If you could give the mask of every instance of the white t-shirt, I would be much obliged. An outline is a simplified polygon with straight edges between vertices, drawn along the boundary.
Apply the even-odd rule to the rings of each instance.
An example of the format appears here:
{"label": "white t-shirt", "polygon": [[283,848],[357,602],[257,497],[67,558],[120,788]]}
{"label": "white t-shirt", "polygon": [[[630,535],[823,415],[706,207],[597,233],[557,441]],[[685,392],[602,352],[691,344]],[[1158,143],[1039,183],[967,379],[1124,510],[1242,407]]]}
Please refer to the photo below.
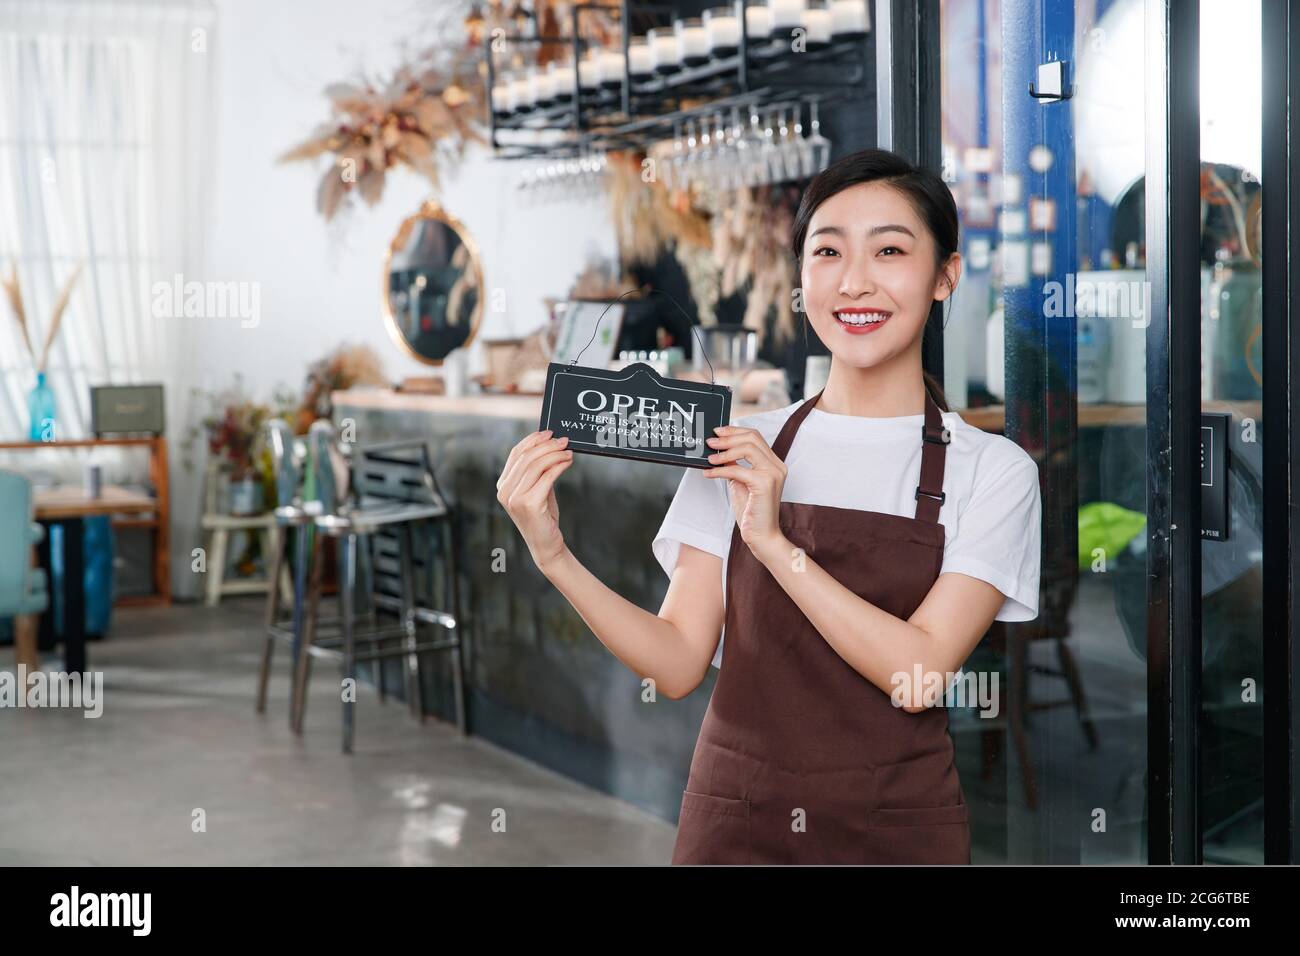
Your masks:
{"label": "white t-shirt", "polygon": [[[1037,464],[1022,448],[1003,436],[985,432],[964,422],[955,411],[942,414],[952,436],[946,452],[940,523],[945,527],[945,551],[940,573],[958,572],[989,582],[1006,597],[995,619],[1003,621],[1027,621],[1037,617],[1040,567],[1040,494]],[[923,415],[876,418],[830,413],[813,408],[800,426],[786,458],[787,472],[781,500],[914,517],[921,462]],[[671,578],[683,542],[721,557],[724,601],[728,552],[735,522],[724,478],[706,478],[701,469],[687,468],[652,545],[653,554]],[[803,402],[795,402],[785,407],[742,417],[733,424],[756,428],[772,446],[782,426]],[[724,644],[720,639],[712,664],[719,668]]]}

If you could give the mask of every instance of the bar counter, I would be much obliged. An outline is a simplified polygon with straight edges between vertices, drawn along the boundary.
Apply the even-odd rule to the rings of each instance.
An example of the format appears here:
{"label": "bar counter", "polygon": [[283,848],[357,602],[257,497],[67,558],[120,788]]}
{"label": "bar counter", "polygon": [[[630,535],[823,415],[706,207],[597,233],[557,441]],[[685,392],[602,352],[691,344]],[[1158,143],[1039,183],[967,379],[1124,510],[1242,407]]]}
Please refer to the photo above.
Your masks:
{"label": "bar counter", "polygon": [[[639,680],[603,647],[560,593],[538,572],[516,528],[496,500],[496,483],[511,447],[539,426],[541,395],[478,395],[459,398],[371,389],[334,392],[335,424],[351,418],[359,445],[416,436],[427,441],[440,486],[456,506],[460,542],[460,599],[467,634],[466,703],[470,732],[675,822],[696,738],[717,672],[712,669],[699,689],[685,700],[648,700]],[[580,561],[613,590],[642,608],[657,613],[669,581],[651,553],[651,543],[682,477],[682,468],[578,454],[555,488],[565,540]],[[1142,449],[1146,412],[1145,406],[1079,405],[1080,460],[1096,463],[1081,470],[1077,492],[1081,502],[1104,498],[1139,509],[1144,491]],[[449,657],[427,656],[423,704],[428,712],[453,720]],[[1003,431],[1003,406],[958,410],[964,420],[987,431]],[[399,663],[391,660],[383,684],[397,697],[404,693]],[[735,403],[731,421],[761,410],[758,405]],[[1241,403],[1205,403],[1239,414],[1252,410]]]}
{"label": "bar counter", "polygon": [[[355,389],[333,393],[335,424],[352,419],[358,445],[415,437],[426,439],[439,485],[458,511],[460,601],[466,634],[466,708],[470,732],[589,785],[629,801],[671,822],[676,820],[694,746],[717,670],[687,699],[650,699],[640,680],[598,641],[567,601],[538,571],[517,529],[496,499],[496,483],[512,446],[539,426],[541,395],[485,395],[457,398],[425,394]],[[607,585],[640,607],[657,613],[669,580],[653,556],[650,545],[684,473],[680,467],[579,454],[555,486],[561,527],[570,550]],[[424,706],[428,712],[454,722],[450,654],[424,656]],[[396,697],[403,696],[400,662],[393,660],[385,670],[384,687]],[[758,407],[736,403],[731,420],[758,411]]]}

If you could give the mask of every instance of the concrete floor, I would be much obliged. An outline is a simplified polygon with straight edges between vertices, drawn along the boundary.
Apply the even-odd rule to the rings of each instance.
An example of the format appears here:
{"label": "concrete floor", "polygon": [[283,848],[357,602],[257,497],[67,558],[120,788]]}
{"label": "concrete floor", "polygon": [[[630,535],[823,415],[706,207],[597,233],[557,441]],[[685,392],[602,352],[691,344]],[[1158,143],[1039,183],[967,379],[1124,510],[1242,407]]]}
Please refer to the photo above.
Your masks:
{"label": "concrete floor", "polygon": [[[103,715],[87,720],[79,709],[0,709],[0,865],[664,865],[670,858],[676,828],[636,807],[585,787],[430,717],[422,726],[398,700],[380,704],[372,687],[359,686],[354,754],[341,754],[339,687],[333,664],[317,661],[303,737],[289,731],[287,653],[279,647],[266,715],[255,714],[254,697],[261,650],[260,600],[229,599],[217,610],[193,605],[115,611],[111,638],[89,644],[90,669],[103,672]],[[203,810],[207,831],[194,833],[195,810]],[[0,667],[12,669],[11,648],[0,648]],[[61,657],[46,656],[45,669],[62,670]]]}

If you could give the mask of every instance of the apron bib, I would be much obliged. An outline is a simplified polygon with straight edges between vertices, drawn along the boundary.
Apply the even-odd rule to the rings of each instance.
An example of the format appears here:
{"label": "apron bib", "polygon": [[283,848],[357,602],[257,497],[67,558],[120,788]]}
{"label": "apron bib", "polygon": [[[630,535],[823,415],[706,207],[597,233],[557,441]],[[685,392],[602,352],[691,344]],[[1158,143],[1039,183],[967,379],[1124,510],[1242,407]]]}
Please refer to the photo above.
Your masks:
{"label": "apron bib", "polygon": [[[724,658],[701,729],[682,800],[672,864],[969,864],[970,858],[969,810],[956,771],[946,709],[940,706],[909,714],[851,667],[831,647],[742,540],[737,525],[731,539],[727,571]],[[780,502],[779,523],[788,540],[855,594],[905,621],[921,603],[940,573],[944,550],[944,528],[938,522],[948,437],[939,409],[927,392],[921,470],[915,517],[804,503]],[[772,448],[783,462],[801,424],[822,392],[803,403],[783,426]]]}

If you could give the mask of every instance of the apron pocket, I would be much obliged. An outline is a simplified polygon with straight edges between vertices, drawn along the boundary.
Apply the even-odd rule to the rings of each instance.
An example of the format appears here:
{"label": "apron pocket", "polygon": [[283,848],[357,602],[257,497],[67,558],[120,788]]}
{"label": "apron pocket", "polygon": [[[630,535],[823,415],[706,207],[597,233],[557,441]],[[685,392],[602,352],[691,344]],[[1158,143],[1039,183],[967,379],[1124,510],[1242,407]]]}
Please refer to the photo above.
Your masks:
{"label": "apron pocket", "polygon": [[872,864],[918,865],[966,865],[971,862],[969,806],[965,803],[934,807],[880,808],[869,811],[866,862]]}
{"label": "apron pocket", "polygon": [[914,808],[881,808],[870,810],[867,824],[872,827],[923,826],[931,826],[945,824],[966,824],[969,820],[969,808],[966,803],[946,806]]}
{"label": "apron pocket", "polygon": [[750,803],[747,799],[724,797],[684,790],[681,805],[678,827],[671,863],[675,865],[745,864],[750,863]]}

